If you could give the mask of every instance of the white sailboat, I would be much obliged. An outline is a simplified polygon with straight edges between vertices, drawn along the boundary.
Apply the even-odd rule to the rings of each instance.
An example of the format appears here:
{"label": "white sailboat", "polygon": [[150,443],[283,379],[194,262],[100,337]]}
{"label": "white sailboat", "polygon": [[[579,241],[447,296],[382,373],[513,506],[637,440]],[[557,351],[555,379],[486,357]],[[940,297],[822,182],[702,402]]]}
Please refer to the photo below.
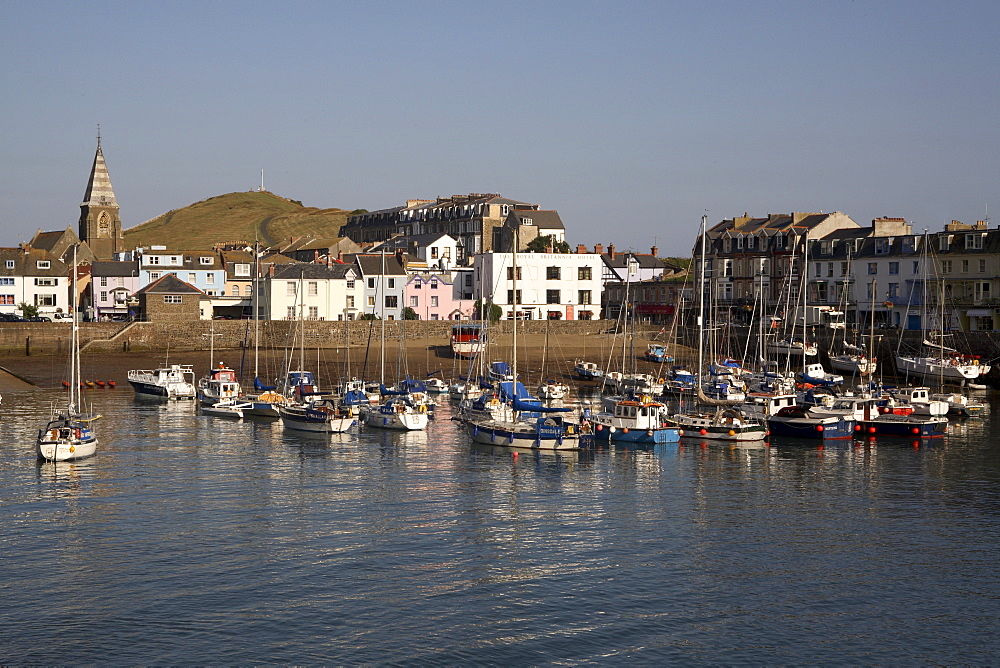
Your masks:
{"label": "white sailboat", "polygon": [[68,399],[65,410],[49,420],[44,428],[40,429],[36,441],[36,452],[38,459],[46,461],[68,461],[81,459],[95,455],[98,443],[98,439],[92,423],[100,417],[83,413],[80,380],[80,364],[76,275],[77,267],[77,250],[74,246],[73,274],[71,287],[73,315],[71,326]]}

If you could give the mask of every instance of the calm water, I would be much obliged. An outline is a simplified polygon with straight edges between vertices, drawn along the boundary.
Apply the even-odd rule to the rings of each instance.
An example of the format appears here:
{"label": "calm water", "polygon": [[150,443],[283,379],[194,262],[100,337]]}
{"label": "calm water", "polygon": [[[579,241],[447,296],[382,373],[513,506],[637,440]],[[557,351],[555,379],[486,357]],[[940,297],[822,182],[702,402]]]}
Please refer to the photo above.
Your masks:
{"label": "calm water", "polygon": [[647,451],[607,450],[562,455],[473,448],[443,413],[426,433],[393,434],[378,431],[316,438],[282,430],[280,424],[229,421],[197,415],[192,405],[136,404],[129,388],[91,393],[104,415],[98,456],[78,464],[37,464],[33,458],[33,434],[60,393],[6,394],[1,408],[5,438],[0,451],[0,619],[2,664],[380,663],[417,664],[825,663],[994,664],[1000,661],[1000,568],[1000,444],[995,417],[959,422],[945,440],[827,445],[786,443],[753,449],[687,442]]}

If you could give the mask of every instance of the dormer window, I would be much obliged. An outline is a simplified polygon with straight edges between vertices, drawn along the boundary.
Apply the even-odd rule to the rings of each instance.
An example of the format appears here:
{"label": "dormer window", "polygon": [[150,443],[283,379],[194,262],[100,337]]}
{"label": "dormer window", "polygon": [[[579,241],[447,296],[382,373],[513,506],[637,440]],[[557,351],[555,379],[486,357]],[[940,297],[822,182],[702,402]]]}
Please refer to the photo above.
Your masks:
{"label": "dormer window", "polygon": [[888,254],[889,250],[890,244],[889,240],[884,238],[875,240],[875,254]]}
{"label": "dormer window", "polygon": [[37,260],[36,265],[37,269],[50,269],[50,261],[46,260]]}
{"label": "dormer window", "polygon": [[203,265],[212,265],[213,263],[213,258],[209,256],[201,256],[199,259],[200,264]]}
{"label": "dormer window", "polygon": [[742,235],[736,237],[736,246],[737,250],[742,250],[744,245],[744,240]]}
{"label": "dormer window", "polygon": [[909,236],[911,237],[904,237],[902,240],[902,252],[915,252],[915,237]]}
{"label": "dormer window", "polygon": [[950,237],[947,235],[943,235],[939,237],[939,251],[946,251],[950,249]]}
{"label": "dormer window", "polygon": [[729,254],[732,250],[732,238],[726,237],[723,241],[724,252]]}
{"label": "dormer window", "polygon": [[11,269],[15,268],[15,261],[13,260],[6,260],[5,265],[7,269]]}
{"label": "dormer window", "polygon": [[778,234],[774,236],[774,249],[783,249],[784,247],[785,238],[784,235]]}
{"label": "dormer window", "polygon": [[983,245],[983,236],[980,234],[965,234],[965,249],[982,249]]}
{"label": "dormer window", "polygon": [[238,263],[234,265],[234,275],[238,277],[250,277],[250,264],[242,263]]}
{"label": "dormer window", "polygon": [[753,235],[749,235],[751,236],[748,236],[746,241],[747,245],[747,249],[753,249],[755,246],[755,238]]}

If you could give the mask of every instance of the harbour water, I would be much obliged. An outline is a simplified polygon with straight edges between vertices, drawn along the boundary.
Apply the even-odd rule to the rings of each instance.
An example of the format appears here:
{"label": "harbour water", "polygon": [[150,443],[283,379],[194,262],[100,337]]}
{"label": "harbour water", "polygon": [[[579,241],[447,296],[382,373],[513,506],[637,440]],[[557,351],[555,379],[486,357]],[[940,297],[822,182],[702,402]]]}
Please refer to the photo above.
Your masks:
{"label": "harbour water", "polygon": [[760,448],[688,441],[647,450],[602,449],[560,454],[473,447],[443,407],[427,432],[314,436],[283,430],[279,424],[202,417],[192,404],[137,403],[128,388],[90,393],[102,418],[98,456],[78,463],[36,463],[32,448],[35,432],[60,392],[6,393],[2,403],[3,444],[0,448],[0,575],[3,664],[488,664],[994,664],[1000,661],[1000,576],[994,560],[1000,540],[1000,443],[997,413],[954,423],[947,438],[924,441],[902,439],[826,444],[784,441]]}

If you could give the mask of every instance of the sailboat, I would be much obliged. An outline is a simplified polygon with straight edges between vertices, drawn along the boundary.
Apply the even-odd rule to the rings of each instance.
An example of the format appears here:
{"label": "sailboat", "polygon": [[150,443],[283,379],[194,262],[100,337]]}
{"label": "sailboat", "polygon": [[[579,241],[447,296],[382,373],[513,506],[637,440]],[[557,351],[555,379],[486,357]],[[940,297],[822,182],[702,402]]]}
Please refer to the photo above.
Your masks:
{"label": "sailboat", "polygon": [[318,394],[313,376],[310,372],[301,370],[304,366],[304,296],[302,288],[302,276],[300,282],[298,293],[299,307],[299,362],[300,370],[290,371],[286,376],[286,383],[293,383],[285,396],[296,396],[298,401],[277,404],[277,411],[284,427],[293,430],[324,433],[338,433],[347,431],[354,423],[355,419],[349,412],[342,409],[331,399],[324,398]]}
{"label": "sailboat", "polygon": [[569,387],[565,384],[552,379],[544,378],[547,374],[547,358],[549,346],[549,322],[547,319],[546,323],[545,334],[543,346],[543,355],[541,368],[543,380],[538,389],[538,394],[542,399],[551,400],[563,399],[569,392]]}
{"label": "sailboat", "polygon": [[962,385],[976,381],[991,370],[989,365],[981,364],[978,357],[960,353],[956,348],[945,345],[944,340],[949,334],[944,334],[944,291],[943,286],[939,289],[938,302],[940,309],[938,316],[939,331],[927,331],[928,315],[927,310],[928,241],[926,234],[923,241],[922,264],[924,279],[921,283],[922,289],[920,323],[923,336],[920,350],[914,353],[905,353],[901,351],[903,337],[901,332],[896,354],[897,371],[903,375],[916,377],[925,382],[949,383]]}
{"label": "sailboat", "polygon": [[[842,330],[844,335],[840,353],[830,355],[830,362],[833,369],[855,376],[873,376],[877,367],[877,361],[874,355],[874,350],[866,350],[865,346],[856,341],[852,344],[846,340],[846,327]],[[873,278],[872,287],[872,304],[870,316],[869,347],[873,347],[874,340],[875,282]],[[849,290],[846,284],[842,286],[841,303],[841,311],[846,311],[846,307],[849,297]],[[847,275],[850,275],[851,258],[849,254]],[[836,331],[833,338],[836,339]]]}
{"label": "sailboat", "polygon": [[[699,381],[695,392],[699,403],[717,408],[714,412],[686,412],[674,414],[670,419],[680,429],[679,436],[728,441],[763,441],[767,435],[766,426],[760,419],[745,412],[739,406],[740,402],[712,399],[705,394]],[[698,341],[699,371],[705,369],[705,289],[707,216],[703,216],[701,230],[701,260],[699,272],[699,337]]]}
{"label": "sailboat", "polygon": [[77,267],[77,248],[74,246],[73,274],[71,287],[73,315],[71,326],[68,399],[65,411],[50,419],[44,428],[40,429],[36,441],[36,451],[38,459],[46,461],[68,461],[82,459],[94,455],[98,444],[98,438],[92,426],[93,422],[100,417],[83,413],[80,380],[80,363],[76,275]]}
{"label": "sailboat", "polygon": [[[417,431],[426,429],[429,419],[427,405],[415,403],[405,390],[391,391],[385,386],[385,313],[383,312],[381,320],[380,361],[380,391],[386,398],[377,406],[360,406],[362,419],[366,426],[385,429],[409,431]],[[385,252],[382,251],[382,272],[379,283],[380,290],[385,281]],[[402,330],[398,335],[402,338]]]}
{"label": "sailboat", "polygon": [[519,239],[515,231],[515,241],[512,256],[513,269],[512,274],[514,302],[513,306],[514,318],[512,330],[512,367],[508,378],[495,383],[499,401],[509,405],[512,415],[496,419],[464,419],[469,436],[474,442],[487,445],[506,446],[551,450],[575,450],[581,447],[580,425],[564,420],[560,413],[570,412],[568,407],[544,407],[538,399],[529,395],[523,385],[518,379],[517,364],[518,325],[517,272],[517,255]]}

